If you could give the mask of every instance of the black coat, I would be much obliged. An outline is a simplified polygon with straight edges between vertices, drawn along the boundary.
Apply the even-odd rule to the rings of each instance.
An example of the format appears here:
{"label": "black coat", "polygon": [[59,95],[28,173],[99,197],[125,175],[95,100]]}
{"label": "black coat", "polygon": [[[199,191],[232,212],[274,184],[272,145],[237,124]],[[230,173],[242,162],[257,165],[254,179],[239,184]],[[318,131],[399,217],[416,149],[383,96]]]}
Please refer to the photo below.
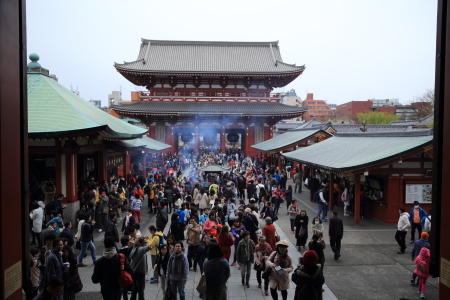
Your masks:
{"label": "black coat", "polygon": [[334,239],[342,239],[343,235],[343,223],[341,219],[336,216],[335,216],[329,219],[329,236]]}
{"label": "black coat", "polygon": [[105,238],[109,236],[113,237],[116,243],[119,243],[119,236],[117,228],[115,222],[109,220],[106,226],[105,231]]}
{"label": "black coat", "polygon": [[325,260],[324,250],[325,248],[325,242],[323,241],[320,242],[310,241],[308,245],[308,249],[314,251],[315,251],[318,256],[318,263],[322,265],[324,264]]}
{"label": "black coat", "polygon": [[302,265],[304,266],[299,267],[293,272],[292,276],[292,280],[296,285],[296,289],[295,293],[294,300],[304,300],[298,296],[300,292],[304,286],[307,282],[311,282],[311,283],[315,290],[319,300],[322,300],[322,286],[325,282],[323,274],[320,266],[314,266],[310,267]]}
{"label": "black coat", "polygon": [[257,225],[258,223],[256,218],[251,212],[244,217],[243,222],[244,227],[250,232],[255,233],[257,230]]}
{"label": "black coat", "polygon": [[[101,287],[101,293],[103,294],[110,295],[116,293],[121,289],[118,283],[118,279],[120,272],[120,259],[118,254],[115,254],[110,260],[102,256],[97,260],[95,265],[93,274],[91,278],[93,283],[100,283]],[[131,274],[132,274],[132,270],[126,260],[125,265],[125,270]]]}
{"label": "black coat", "polygon": [[[303,216],[303,217],[299,214],[298,214],[294,222],[294,226],[296,227],[295,236],[297,240],[296,246],[302,246],[306,245],[306,242],[308,238],[308,231],[309,217],[307,216]],[[305,230],[305,234],[301,237],[299,237],[299,232],[301,227],[303,227]],[[303,220],[305,222],[299,222]]]}

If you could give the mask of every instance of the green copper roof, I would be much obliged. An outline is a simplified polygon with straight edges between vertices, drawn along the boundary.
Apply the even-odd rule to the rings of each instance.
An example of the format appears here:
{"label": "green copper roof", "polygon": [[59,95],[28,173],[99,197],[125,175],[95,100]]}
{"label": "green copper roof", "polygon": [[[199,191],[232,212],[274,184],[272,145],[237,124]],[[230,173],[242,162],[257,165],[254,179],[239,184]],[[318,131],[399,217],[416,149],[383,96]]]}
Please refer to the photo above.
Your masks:
{"label": "green copper roof", "polygon": [[28,86],[28,129],[30,137],[53,136],[82,133],[99,132],[103,137],[110,138],[132,138],[141,137],[148,130],[124,122],[103,111],[92,105],[60,84],[56,81],[40,72],[29,71],[27,76]]}
{"label": "green copper roof", "polygon": [[379,164],[402,156],[413,152],[432,143],[433,137],[428,130],[423,131],[410,131],[409,133],[387,134],[386,135],[380,134],[377,136],[361,134],[357,135],[337,135],[317,144],[284,154],[285,157],[292,160],[321,168],[339,172],[357,170]]}
{"label": "green copper roof", "polygon": [[253,148],[265,152],[271,152],[279,150],[295,144],[301,141],[309,138],[320,132],[328,136],[332,136],[330,134],[322,130],[313,129],[311,130],[294,130],[288,131],[284,133],[273,138],[255,145],[251,146]]}
{"label": "green copper roof", "polygon": [[139,138],[128,140],[124,140],[117,142],[120,145],[126,148],[144,148],[152,152],[157,152],[169,149],[171,146],[167,144],[157,141],[146,136],[141,137],[143,138]]}

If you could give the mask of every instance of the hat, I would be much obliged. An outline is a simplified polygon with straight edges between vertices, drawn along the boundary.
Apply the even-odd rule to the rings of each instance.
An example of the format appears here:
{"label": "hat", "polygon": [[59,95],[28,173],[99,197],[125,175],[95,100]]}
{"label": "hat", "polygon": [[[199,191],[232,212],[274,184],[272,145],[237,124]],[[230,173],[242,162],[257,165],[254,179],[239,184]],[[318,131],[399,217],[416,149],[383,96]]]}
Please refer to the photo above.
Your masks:
{"label": "hat", "polygon": [[427,239],[429,238],[429,234],[426,232],[422,232],[421,234],[421,238],[426,240]]}
{"label": "hat", "polygon": [[266,241],[266,237],[261,235],[260,237],[259,235],[259,240],[262,241]]}
{"label": "hat", "polygon": [[313,266],[317,264],[318,260],[318,256],[316,252],[312,250],[308,250],[310,251],[306,251],[303,255],[303,261],[304,265],[309,266]]}
{"label": "hat", "polygon": [[281,240],[274,245],[278,246],[276,247],[281,246],[289,247],[289,245],[285,240]]}

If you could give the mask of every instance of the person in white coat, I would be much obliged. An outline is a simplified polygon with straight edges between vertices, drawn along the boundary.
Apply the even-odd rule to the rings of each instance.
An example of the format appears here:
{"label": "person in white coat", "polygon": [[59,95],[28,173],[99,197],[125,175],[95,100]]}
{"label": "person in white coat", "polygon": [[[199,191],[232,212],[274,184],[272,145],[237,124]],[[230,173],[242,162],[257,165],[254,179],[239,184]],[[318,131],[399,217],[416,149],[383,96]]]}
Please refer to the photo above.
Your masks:
{"label": "person in white coat", "polygon": [[43,221],[43,210],[39,205],[37,202],[33,202],[31,206],[30,219],[31,219],[33,223],[32,232],[32,237],[33,239],[31,245],[35,245],[36,243],[36,239],[39,246],[39,250],[42,246],[42,241],[41,236]]}
{"label": "person in white coat", "polygon": [[406,249],[405,240],[406,235],[410,226],[409,215],[402,206],[401,208],[400,206],[399,211],[400,216],[398,222],[398,229],[396,233],[395,238],[401,250],[396,253],[400,254],[404,254]]}

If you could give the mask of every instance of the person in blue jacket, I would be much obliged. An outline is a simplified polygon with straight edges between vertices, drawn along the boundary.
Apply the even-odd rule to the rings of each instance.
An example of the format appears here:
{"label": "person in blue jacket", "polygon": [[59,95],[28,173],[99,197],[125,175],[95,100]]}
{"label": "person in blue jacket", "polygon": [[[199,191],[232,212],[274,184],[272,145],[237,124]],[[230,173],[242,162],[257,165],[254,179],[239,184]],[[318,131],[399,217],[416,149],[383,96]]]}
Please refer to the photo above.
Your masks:
{"label": "person in blue jacket", "polygon": [[52,220],[56,222],[55,233],[57,235],[59,234],[60,230],[63,226],[62,220],[61,218],[56,211],[52,211],[51,214],[51,218],[47,224],[46,225],[47,228],[50,224],[50,223]]}
{"label": "person in blue jacket", "polygon": [[409,220],[411,223],[411,240],[410,244],[413,244],[415,241],[415,231],[417,228],[419,239],[420,237],[422,232],[422,228],[424,225],[427,215],[426,211],[419,206],[419,202],[418,201],[414,201],[414,206],[411,210],[409,216]]}

